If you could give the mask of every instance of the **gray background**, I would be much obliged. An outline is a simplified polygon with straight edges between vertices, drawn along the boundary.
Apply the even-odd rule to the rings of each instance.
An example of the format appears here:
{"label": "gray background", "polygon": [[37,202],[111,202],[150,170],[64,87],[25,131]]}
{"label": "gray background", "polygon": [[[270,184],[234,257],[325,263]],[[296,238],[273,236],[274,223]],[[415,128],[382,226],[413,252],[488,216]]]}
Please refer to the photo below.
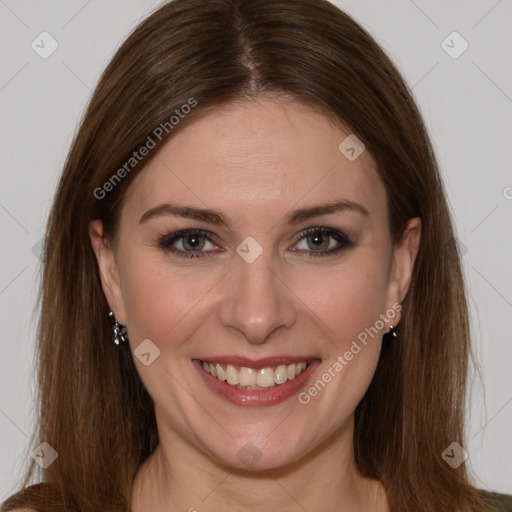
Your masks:
{"label": "gray background", "polygon": [[[512,284],[510,266],[512,251],[512,181],[511,164],[512,118],[511,0],[388,0],[379,2],[367,0],[340,0],[335,3],[351,14],[373,34],[398,65],[414,92],[431,133],[444,176],[455,219],[468,286],[475,337],[483,375],[474,379],[469,402],[466,448],[479,487],[512,493],[512,449],[510,436],[512,421]],[[19,480],[33,447],[28,444],[33,425],[35,295],[40,271],[37,250],[54,190],[72,137],[90,94],[113,52],[138,21],[161,2],[150,0],[57,0],[41,2],[22,0],[0,0],[0,186],[0,219],[2,247],[0,258],[0,323],[2,333],[0,367],[0,500],[7,496]],[[48,31],[60,46],[48,59],[42,59],[30,46],[43,31]],[[441,46],[443,41],[456,30],[470,46],[457,58],[450,57]],[[451,52],[460,53],[463,41],[452,37],[447,40]]]}

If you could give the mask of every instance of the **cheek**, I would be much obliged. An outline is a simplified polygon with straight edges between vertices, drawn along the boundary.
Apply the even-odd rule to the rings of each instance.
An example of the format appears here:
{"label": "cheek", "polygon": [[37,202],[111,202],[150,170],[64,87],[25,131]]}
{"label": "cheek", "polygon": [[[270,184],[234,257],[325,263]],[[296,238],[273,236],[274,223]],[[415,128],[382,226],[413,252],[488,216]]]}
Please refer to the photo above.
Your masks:
{"label": "cheek", "polygon": [[200,272],[193,273],[186,269],[174,268],[160,256],[156,257],[142,251],[138,253],[133,252],[124,260],[120,275],[123,297],[127,319],[129,323],[128,328],[131,340],[141,341],[148,338],[160,345],[174,339],[176,332],[180,332],[179,339],[187,337],[183,330],[188,324],[184,319],[200,309],[199,300],[206,295],[213,284],[213,278],[209,278],[207,274]]}
{"label": "cheek", "polygon": [[318,293],[316,311],[330,330],[329,345],[325,347],[326,358],[319,378],[328,382],[326,393],[310,388],[312,398],[316,394],[313,407],[320,416],[323,409],[333,412],[327,423],[326,428],[336,429],[339,424],[340,419],[348,416],[356,407],[364,395],[373,377],[379,358],[383,327],[381,315],[385,314],[387,275],[387,262],[375,252],[369,250],[359,252],[356,258],[350,260],[333,272],[324,289],[325,295]]}
{"label": "cheek", "polygon": [[342,349],[366,329],[374,326],[384,312],[386,301],[387,283],[386,262],[371,251],[361,251],[358,255],[338,267],[333,267],[331,272],[320,281],[326,284],[320,287],[316,280],[316,292],[310,295],[310,306],[324,322],[329,329],[335,344]]}
{"label": "cheek", "polygon": [[[221,298],[223,290],[222,275],[204,267],[174,267],[159,255],[154,256],[142,251],[132,251],[120,265],[120,270],[124,303],[131,340],[141,340],[148,338],[166,344],[174,338],[176,344],[188,337],[184,330],[190,329],[190,335],[197,327],[197,320],[201,313],[207,314],[208,304]],[[338,346],[348,343],[366,328],[374,325],[384,311],[386,290],[386,262],[371,250],[362,250],[342,263],[320,272],[287,274],[286,279],[304,304],[298,304],[298,310],[305,305],[313,312],[323,328]],[[298,300],[293,295],[286,300]]]}

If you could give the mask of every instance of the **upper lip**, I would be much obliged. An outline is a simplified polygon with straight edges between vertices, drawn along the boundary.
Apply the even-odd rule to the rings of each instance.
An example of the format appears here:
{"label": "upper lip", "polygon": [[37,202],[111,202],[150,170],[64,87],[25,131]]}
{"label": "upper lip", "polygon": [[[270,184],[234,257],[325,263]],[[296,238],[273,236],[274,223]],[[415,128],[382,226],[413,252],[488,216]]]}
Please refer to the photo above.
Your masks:
{"label": "upper lip", "polygon": [[317,358],[314,356],[286,356],[274,356],[257,359],[250,359],[245,357],[235,356],[210,356],[198,358],[199,360],[218,364],[226,364],[243,367],[254,368],[263,368],[276,366],[282,364],[286,365],[303,362],[309,362]]}

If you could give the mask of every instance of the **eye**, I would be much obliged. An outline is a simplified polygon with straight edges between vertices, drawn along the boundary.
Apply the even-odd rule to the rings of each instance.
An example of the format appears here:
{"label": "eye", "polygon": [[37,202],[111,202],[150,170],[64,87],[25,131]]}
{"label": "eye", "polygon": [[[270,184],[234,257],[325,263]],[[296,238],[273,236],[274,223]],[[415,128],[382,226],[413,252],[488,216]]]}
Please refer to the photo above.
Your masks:
{"label": "eye", "polygon": [[309,256],[315,257],[322,256],[326,256],[338,253],[342,250],[353,246],[354,244],[345,233],[329,228],[311,228],[302,234],[298,242],[291,251],[296,251],[305,252]]}
{"label": "eye", "polygon": [[207,252],[211,252],[215,245],[213,244],[211,235],[204,231],[200,230],[195,230],[189,229],[161,236],[158,241],[159,247],[174,254],[179,257],[186,258],[198,258],[205,257]]}
{"label": "eye", "polygon": [[[160,235],[157,242],[159,247],[164,250],[172,253],[176,256],[182,258],[203,258],[220,251],[215,250],[216,246],[213,241],[215,237],[211,233],[198,229],[189,229],[163,235]],[[291,249],[292,252],[302,253],[306,257],[315,257],[332,255],[337,253],[354,245],[347,235],[340,231],[329,228],[312,228],[302,233],[298,241]]]}

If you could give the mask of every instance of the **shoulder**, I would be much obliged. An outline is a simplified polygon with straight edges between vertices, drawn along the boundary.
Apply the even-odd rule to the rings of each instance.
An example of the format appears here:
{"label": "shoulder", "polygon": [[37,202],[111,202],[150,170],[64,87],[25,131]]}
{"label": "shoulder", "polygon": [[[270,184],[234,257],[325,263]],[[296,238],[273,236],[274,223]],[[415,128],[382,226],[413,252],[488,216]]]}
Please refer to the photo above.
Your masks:
{"label": "shoulder", "polygon": [[493,507],[487,512],[512,512],[512,495],[496,493],[490,493],[493,501]]}

